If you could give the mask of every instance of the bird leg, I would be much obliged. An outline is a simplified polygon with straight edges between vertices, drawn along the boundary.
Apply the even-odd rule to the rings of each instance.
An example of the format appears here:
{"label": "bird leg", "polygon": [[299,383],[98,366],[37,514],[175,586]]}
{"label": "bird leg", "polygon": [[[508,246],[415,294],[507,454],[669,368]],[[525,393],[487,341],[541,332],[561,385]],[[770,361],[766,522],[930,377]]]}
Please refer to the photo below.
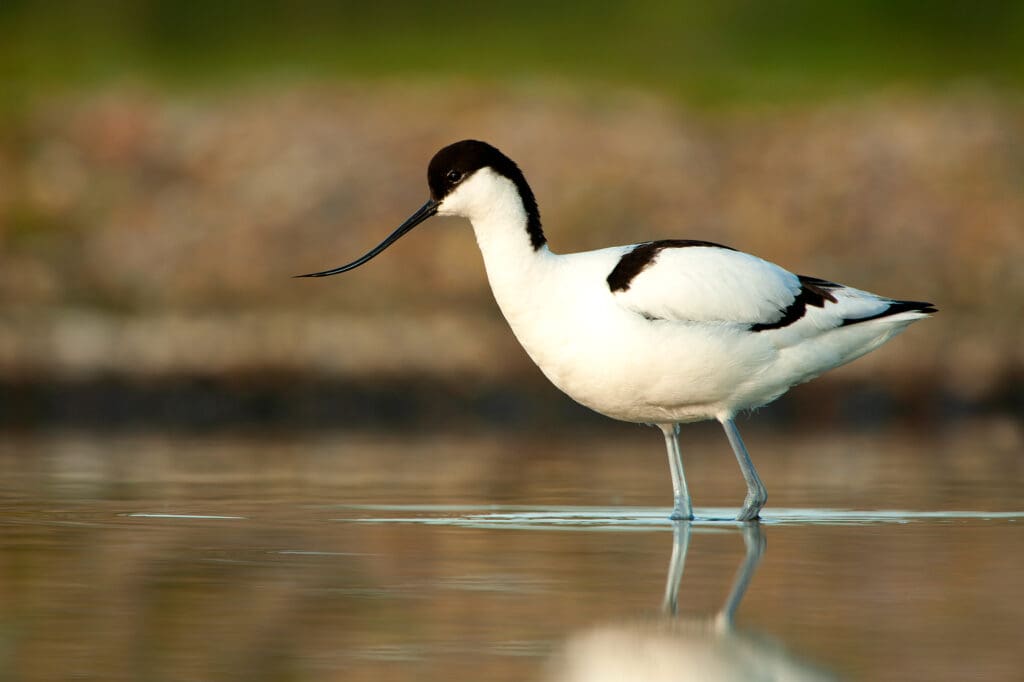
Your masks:
{"label": "bird leg", "polygon": [[725,431],[738,462],[747,485],[748,490],[743,507],[737,517],[738,521],[751,521],[759,518],[759,513],[767,500],[767,490],[759,477],[732,418],[719,418],[719,420]]}
{"label": "bird leg", "polygon": [[675,520],[692,520],[693,516],[691,503],[684,474],[683,465],[677,438],[679,429],[679,424],[658,424],[663,432],[665,439],[672,478],[674,497],[674,506],[670,519]]}

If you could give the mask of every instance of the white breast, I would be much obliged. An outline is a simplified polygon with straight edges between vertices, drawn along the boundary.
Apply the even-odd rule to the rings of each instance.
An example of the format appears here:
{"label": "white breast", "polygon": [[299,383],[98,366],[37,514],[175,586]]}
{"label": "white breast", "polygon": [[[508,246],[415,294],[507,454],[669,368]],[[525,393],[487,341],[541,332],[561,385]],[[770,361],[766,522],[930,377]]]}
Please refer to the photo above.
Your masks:
{"label": "white breast", "polygon": [[740,325],[718,322],[653,321],[619,303],[604,280],[628,246],[563,256],[547,253],[526,279],[491,278],[495,297],[516,336],[532,359],[555,385],[577,401],[601,413],[617,419],[645,423],[701,420],[729,410],[739,389],[754,372],[772,362],[778,351],[765,339],[746,333]]}

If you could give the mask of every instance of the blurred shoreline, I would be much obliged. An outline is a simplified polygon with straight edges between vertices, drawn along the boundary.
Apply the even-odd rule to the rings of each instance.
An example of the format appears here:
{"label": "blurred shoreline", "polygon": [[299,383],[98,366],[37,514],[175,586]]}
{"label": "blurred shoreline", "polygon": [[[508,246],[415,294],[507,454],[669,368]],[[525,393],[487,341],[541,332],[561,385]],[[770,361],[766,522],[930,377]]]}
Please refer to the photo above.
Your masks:
{"label": "blurred shoreline", "polygon": [[[317,430],[402,429],[418,433],[474,428],[502,431],[601,430],[611,422],[573,402],[550,385],[519,347],[502,318],[448,313],[396,315],[279,314],[113,316],[79,311],[17,324],[0,323],[0,429],[81,428],[102,431],[134,431],[152,428],[184,431],[313,429]],[[918,427],[1000,416],[1018,420],[1024,411],[1024,374],[1003,368],[963,364],[954,371],[936,371],[914,345],[937,321],[931,319],[875,353],[792,390],[781,399],[757,411],[757,422],[810,429],[879,428],[913,425]]]}
{"label": "blurred shoreline", "polygon": [[516,343],[492,301],[471,231],[457,220],[430,223],[356,275],[324,281],[291,280],[289,275],[336,265],[371,246],[423,201],[425,160],[439,146],[461,137],[489,138],[519,161],[534,185],[553,249],[572,251],[663,237],[700,238],[735,246],[797,271],[896,297],[935,301],[940,311],[882,349],[789,394],[770,415],[809,413],[831,423],[871,423],[887,411],[925,423],[987,414],[1024,412],[1024,204],[1023,109],[1015,98],[977,89],[928,96],[890,95],[712,117],[650,94],[609,94],[599,101],[583,91],[451,85],[442,100],[427,85],[348,83],[187,96],[119,87],[41,101],[0,138],[0,379],[4,427],[67,423],[102,429],[147,422],[188,429],[202,424],[329,426],[387,422],[397,414],[418,423],[470,421],[493,426],[568,419],[588,428],[601,421],[550,389]]}

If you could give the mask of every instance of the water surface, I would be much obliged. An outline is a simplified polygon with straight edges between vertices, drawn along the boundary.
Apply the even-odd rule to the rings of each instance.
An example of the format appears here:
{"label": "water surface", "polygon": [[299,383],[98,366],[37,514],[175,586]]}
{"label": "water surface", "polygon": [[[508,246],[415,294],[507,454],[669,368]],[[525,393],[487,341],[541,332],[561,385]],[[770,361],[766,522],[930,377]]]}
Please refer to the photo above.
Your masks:
{"label": "water surface", "polygon": [[1021,465],[1016,442],[1004,433],[750,435],[747,439],[772,495],[762,523],[754,529],[728,520],[742,498],[742,481],[723,441],[700,431],[684,445],[698,519],[690,525],[668,522],[668,470],[655,433],[641,430],[618,437],[552,438],[454,434],[404,438],[371,434],[260,437],[100,436],[73,433],[6,437],[0,447],[0,596],[0,677],[21,680],[450,680],[745,679],[756,673],[771,679],[1020,679],[1024,658],[1018,641],[1024,629],[1024,512],[1020,503]]}

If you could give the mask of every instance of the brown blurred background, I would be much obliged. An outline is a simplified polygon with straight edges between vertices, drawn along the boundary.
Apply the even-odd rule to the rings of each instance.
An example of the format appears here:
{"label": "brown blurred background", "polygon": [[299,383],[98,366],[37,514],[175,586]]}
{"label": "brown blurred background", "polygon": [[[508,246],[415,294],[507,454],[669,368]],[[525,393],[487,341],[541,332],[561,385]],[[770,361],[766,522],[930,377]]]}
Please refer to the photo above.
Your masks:
{"label": "brown blurred background", "polygon": [[1016,3],[995,3],[983,16],[951,6],[919,15],[915,3],[794,3],[768,16],[758,3],[732,3],[723,8],[596,5],[551,11],[529,2],[514,12],[497,7],[466,17],[454,2],[427,9],[408,3],[356,8],[313,2],[257,2],[244,12],[216,3],[206,10],[158,1],[127,3],[110,0],[59,12],[46,3],[14,2],[0,10],[0,65],[7,76],[0,143],[0,425],[17,430],[59,424],[97,428],[348,427],[477,423],[487,427],[538,428],[602,424],[549,387],[509,334],[491,298],[471,232],[462,221],[432,221],[364,270],[329,280],[292,280],[290,275],[341,265],[376,243],[425,199],[425,163],[439,146],[467,137],[486,138],[519,162],[535,189],[553,250],[572,251],[666,237],[704,238],[747,250],[794,270],[896,297],[934,301],[942,312],[885,349],[802,389],[766,412],[779,420],[810,411],[818,423],[932,420],[999,414],[1015,419],[1024,407],[1022,315],[1024,308],[1024,106],[1020,98],[1022,15]]}

